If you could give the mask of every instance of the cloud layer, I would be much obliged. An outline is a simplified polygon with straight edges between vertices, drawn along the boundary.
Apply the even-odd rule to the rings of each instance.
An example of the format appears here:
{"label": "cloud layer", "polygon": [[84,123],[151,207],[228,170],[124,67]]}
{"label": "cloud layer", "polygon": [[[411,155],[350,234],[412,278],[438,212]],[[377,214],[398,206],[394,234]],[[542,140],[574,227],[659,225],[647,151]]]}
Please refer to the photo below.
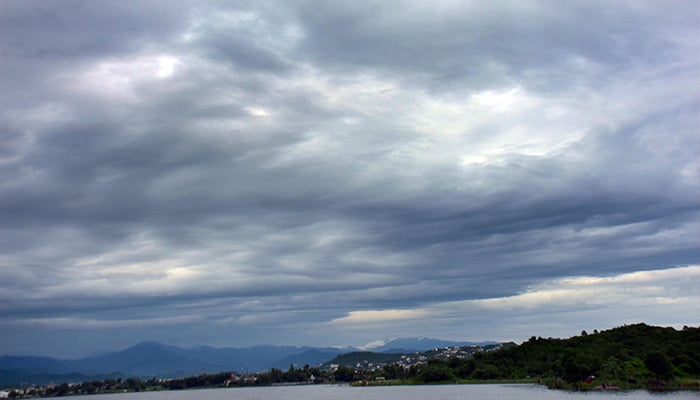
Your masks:
{"label": "cloud layer", "polygon": [[[621,322],[611,309],[657,324],[700,324],[700,311],[685,301],[699,292],[685,281],[698,277],[700,222],[700,39],[697,3],[680,1],[673,8],[638,2],[523,2],[499,6],[467,2],[391,3],[256,2],[252,4],[146,2],[140,9],[114,3],[25,1],[0,4],[0,241],[0,352],[51,352],[72,355],[150,338],[180,344],[357,344],[405,333],[456,339],[523,339],[530,335],[571,334],[583,329],[574,322],[585,314],[605,329]],[[621,290],[619,303],[598,302],[610,285]],[[657,286],[634,280],[651,270],[663,277]],[[561,302],[560,294],[581,301]]]}

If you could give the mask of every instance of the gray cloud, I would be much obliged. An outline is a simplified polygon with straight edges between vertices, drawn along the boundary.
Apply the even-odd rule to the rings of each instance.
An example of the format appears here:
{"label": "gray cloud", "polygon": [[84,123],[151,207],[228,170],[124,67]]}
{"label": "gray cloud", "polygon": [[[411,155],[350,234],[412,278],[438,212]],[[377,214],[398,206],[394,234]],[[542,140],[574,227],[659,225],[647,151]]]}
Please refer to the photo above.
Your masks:
{"label": "gray cloud", "polygon": [[398,70],[407,80],[441,88],[458,84],[478,89],[512,85],[516,81],[536,90],[556,91],[578,85],[596,84],[614,74],[620,75],[651,65],[656,66],[663,57],[676,57],[687,49],[688,32],[684,29],[696,23],[693,16],[682,7],[657,8],[652,5],[581,3],[561,7],[554,2],[523,3],[507,7],[453,3],[436,6],[408,1],[403,7],[375,4],[369,7],[350,4],[344,6],[311,4],[300,11],[306,34],[304,48],[314,59],[337,68],[379,68],[390,74]]}
{"label": "gray cloud", "polygon": [[[700,205],[697,27],[691,2],[661,9],[635,3],[595,4],[522,3],[512,8],[478,5],[404,5],[296,3],[231,6],[147,2],[142,10],[117,5],[67,1],[6,3],[0,13],[0,69],[5,96],[0,101],[0,317],[2,352],[47,352],[77,354],[98,350],[93,333],[111,326],[118,332],[100,342],[109,346],[128,345],[132,340],[154,339],[183,344],[296,343],[352,344],[405,333],[438,336],[443,332],[499,336],[522,321],[505,312],[511,323],[487,318],[445,316],[443,308],[460,301],[466,316],[478,314],[480,301],[512,298],[548,281],[577,276],[604,277],[697,264]],[[357,318],[388,310],[415,310],[441,330],[420,333],[427,325],[411,318],[392,320],[362,334]],[[566,306],[572,316],[599,308],[589,300]],[[647,322],[673,325],[661,303]],[[476,323],[503,327],[501,331],[467,329]],[[535,319],[550,312],[547,304],[530,312]],[[629,301],[629,315],[639,315],[641,305]],[[551,323],[562,333],[568,318]],[[692,324],[698,321],[692,312],[680,316]]]}

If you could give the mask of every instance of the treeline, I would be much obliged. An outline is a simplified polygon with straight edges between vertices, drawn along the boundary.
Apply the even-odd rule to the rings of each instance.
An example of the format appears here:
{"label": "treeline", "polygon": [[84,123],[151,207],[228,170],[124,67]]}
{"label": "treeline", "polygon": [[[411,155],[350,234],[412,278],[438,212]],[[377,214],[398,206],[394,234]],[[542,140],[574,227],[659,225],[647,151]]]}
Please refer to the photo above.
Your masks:
{"label": "treeline", "polygon": [[679,384],[693,387],[699,385],[700,373],[700,328],[685,327],[681,330],[649,326],[645,324],[635,324],[600,332],[595,331],[590,334],[584,331],[578,336],[567,339],[533,337],[522,345],[509,347],[498,351],[478,353],[468,359],[433,360],[419,369],[413,379],[420,382],[451,381],[469,379],[476,380],[521,379],[526,378],[538,380],[552,387],[579,388],[595,385],[617,386],[621,388],[658,387],[673,387]]}
{"label": "treeline", "polygon": [[77,383],[62,383],[58,385],[31,386],[24,389],[16,390],[12,390],[7,397],[12,398],[56,397],[62,396],[105,393],[130,392],[145,390],[149,387],[151,391],[160,388],[160,380],[155,378],[147,380],[135,378],[121,379],[123,378],[110,378],[102,380],[94,380]]}
{"label": "treeline", "polygon": [[[367,377],[365,373],[346,366],[341,366],[335,370],[322,369],[318,367],[312,367],[307,364],[299,368],[292,365],[285,371],[274,367],[270,371],[241,375],[228,372],[216,374],[204,374],[197,376],[161,381],[159,385],[162,389],[171,390],[176,390],[203,387],[225,387],[248,386],[267,386],[281,384],[312,384],[342,382],[351,382],[361,380]],[[390,369],[394,367],[385,366]],[[146,385],[146,389],[150,386]]]}
{"label": "treeline", "polygon": [[[603,331],[583,332],[578,336],[567,339],[533,337],[521,345],[504,346],[501,350],[479,352],[468,358],[429,359],[427,363],[406,368],[387,359],[388,363],[371,371],[357,369],[343,364],[333,371],[307,365],[301,368],[291,367],[286,371],[274,368],[268,372],[242,375],[226,372],[173,379],[113,379],[26,389],[9,393],[11,397],[55,396],[133,391],[176,390],[195,388],[290,384],[307,384],[341,382],[389,382],[410,384],[487,381],[523,381],[540,382],[554,388],[583,389],[597,386],[627,388],[671,388],[700,389],[700,327],[685,327],[681,330],[636,324]],[[366,358],[369,354],[345,355],[345,361],[352,362]]]}
{"label": "treeline", "polygon": [[54,397],[74,395],[150,391],[193,389],[198,388],[227,387],[260,386],[268,386],[278,384],[306,384],[340,382],[349,382],[362,379],[363,375],[355,372],[352,368],[344,367],[339,368],[335,371],[322,370],[317,367],[306,365],[301,368],[295,368],[292,364],[287,371],[274,368],[267,372],[239,375],[232,372],[224,372],[213,374],[207,374],[171,379],[150,378],[146,379],[137,378],[96,380],[77,383],[31,387],[20,390],[14,390],[9,393],[9,398]]}

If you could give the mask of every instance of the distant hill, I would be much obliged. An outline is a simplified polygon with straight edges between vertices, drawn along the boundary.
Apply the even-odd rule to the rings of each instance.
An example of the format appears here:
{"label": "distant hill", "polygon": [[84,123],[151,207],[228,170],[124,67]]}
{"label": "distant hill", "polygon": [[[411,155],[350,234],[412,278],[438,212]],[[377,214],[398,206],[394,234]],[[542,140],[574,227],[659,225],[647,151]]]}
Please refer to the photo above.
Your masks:
{"label": "distant hill", "polygon": [[[33,371],[37,373],[43,373],[47,374],[56,373],[62,373],[72,369],[70,361],[59,360],[54,358],[46,357],[16,356],[5,355],[0,357],[0,369],[11,369],[27,371]],[[1,376],[6,376],[3,373]]]}
{"label": "distant hill", "polygon": [[14,356],[8,355],[0,356],[0,387],[23,382],[37,384],[91,380],[109,377],[159,377],[168,378],[226,371],[242,373],[262,371],[276,368],[287,370],[290,365],[302,366],[307,364],[311,366],[319,365],[345,352],[357,350],[351,347],[343,349],[264,345],[244,348],[218,348],[203,346],[192,348],[182,348],[154,342],[142,342],[126,349],[76,360],[64,360],[47,357]]}
{"label": "distant hill", "polygon": [[48,383],[59,383],[68,382],[72,383],[90,381],[101,381],[107,379],[114,379],[127,377],[123,374],[104,374],[88,375],[76,373],[71,373],[63,374],[32,372],[24,370],[12,369],[0,369],[0,387],[8,387],[32,385],[40,385]]}
{"label": "distant hill", "polygon": [[[73,382],[109,377],[152,377],[171,378],[226,371],[242,373],[263,371],[275,368],[285,371],[292,365],[299,367],[306,365],[315,366],[325,363],[340,355],[358,350],[354,348],[324,348],[264,345],[244,348],[217,348],[205,346],[190,348],[183,348],[150,341],[146,341],[122,350],[74,360],[65,360],[47,357],[34,357],[5,355],[0,357],[0,387],[22,382],[38,384],[69,381]],[[475,345],[471,342],[456,342],[425,338],[402,338],[393,340],[372,350],[377,352],[392,353],[407,353],[423,351],[438,347]]]}
{"label": "distant hill", "polygon": [[125,350],[92,357],[72,362],[72,372],[89,373],[107,373],[117,371],[135,375],[155,375],[162,371],[173,373],[181,371],[185,373],[195,372],[192,367],[199,368],[201,364],[192,359],[179,354],[176,348],[152,342],[144,342]]}
{"label": "distant hill", "polygon": [[311,348],[301,353],[290,355],[276,362],[272,367],[285,371],[292,365],[296,368],[301,367],[305,365],[314,366],[322,364],[344,352],[343,350],[332,348]]}
{"label": "distant hill", "polygon": [[[340,355],[328,363],[363,370],[362,380],[378,376],[388,377],[408,383],[434,383],[505,380],[514,381],[541,382],[553,388],[578,389],[632,389],[636,388],[663,389],[700,389],[700,327],[685,327],[681,330],[667,327],[657,327],[639,323],[591,333],[583,331],[581,335],[565,339],[534,337],[520,345],[511,342],[498,345],[486,345],[473,352],[471,346],[455,349],[430,350],[403,356],[397,353],[357,352]],[[467,352],[466,356],[452,356],[460,351]],[[353,379],[358,379],[356,372]],[[438,342],[424,341],[433,344]]]}
{"label": "distant hill", "polygon": [[390,341],[381,346],[368,349],[374,352],[387,353],[408,353],[428,351],[437,348],[473,346],[482,346],[497,344],[497,342],[491,341],[478,342],[450,341],[431,338],[399,338]]}
{"label": "distant hill", "polygon": [[[124,350],[78,360],[61,360],[45,357],[0,356],[0,387],[21,386],[50,383],[79,382],[129,377],[187,377],[168,381],[170,389],[222,385],[228,374],[224,371],[253,372],[276,368],[268,373],[257,373],[256,385],[306,381],[312,374],[326,382],[347,382],[380,376],[409,383],[425,383],[502,380],[541,382],[553,388],[580,389],[607,388],[689,389],[698,390],[700,381],[700,327],[686,327],[681,330],[638,323],[580,335],[565,339],[534,337],[522,344],[485,342],[454,342],[423,338],[415,339],[398,339],[375,348],[386,352],[352,351],[356,349],[266,346],[243,348],[223,348],[201,347],[186,349],[153,342],[143,342]],[[405,354],[391,352],[396,346],[429,349]],[[125,384],[132,390],[139,379],[128,379],[108,387],[121,389]],[[320,364],[338,364],[339,368],[323,368]]]}
{"label": "distant hill", "polygon": [[75,360],[63,360],[47,357],[0,356],[0,386],[23,382],[39,384],[90,379],[102,379],[106,376],[131,377],[129,376],[148,377],[156,376],[167,378],[225,371],[242,372],[255,372],[281,366],[286,370],[290,364],[320,364],[338,355],[343,350],[331,349],[316,349],[305,347],[281,346],[257,346],[245,348],[216,348],[203,346],[194,348],[182,348],[154,342],[143,342],[123,350]]}
{"label": "distant hill", "polygon": [[501,350],[475,354],[473,358],[432,363],[410,378],[420,382],[453,381],[457,379],[537,379],[554,388],[591,388],[597,385],[611,385],[618,388],[693,388],[697,390],[700,384],[700,327],[684,327],[681,331],[668,327],[657,327],[639,323],[591,333],[583,331],[581,335],[565,339],[534,337],[520,345],[503,346]]}

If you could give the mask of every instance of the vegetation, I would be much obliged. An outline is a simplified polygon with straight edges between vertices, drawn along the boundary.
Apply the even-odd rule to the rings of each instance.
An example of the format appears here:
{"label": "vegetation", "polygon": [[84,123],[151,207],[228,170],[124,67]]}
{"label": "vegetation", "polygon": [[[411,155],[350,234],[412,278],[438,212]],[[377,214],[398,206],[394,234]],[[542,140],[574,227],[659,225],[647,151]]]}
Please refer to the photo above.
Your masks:
{"label": "vegetation", "polygon": [[[635,324],[590,334],[584,331],[578,336],[567,339],[533,337],[521,345],[507,345],[499,350],[478,352],[467,358],[431,359],[425,364],[393,373],[389,378],[387,371],[392,369],[388,365],[372,376],[387,375],[387,379],[396,379],[408,384],[496,382],[540,382],[552,388],[569,389],[622,389],[643,388],[655,390],[674,389],[700,389],[700,328],[685,327],[681,330],[649,326],[645,324]],[[362,358],[377,361],[366,354]],[[364,379],[371,383],[372,375]]]}
{"label": "vegetation", "polygon": [[421,368],[410,379],[425,383],[466,380],[533,379],[554,388],[588,389],[595,387],[636,388],[662,389],[667,388],[700,388],[700,328],[688,328],[678,331],[672,328],[653,327],[643,324],[635,324],[591,334],[586,333],[569,339],[558,339],[535,337],[519,346],[513,346],[498,351],[477,353],[471,358],[432,362]]}
{"label": "vegetation", "polygon": [[[589,334],[584,330],[580,336],[564,339],[533,337],[521,345],[507,345],[498,350],[485,349],[468,357],[433,358],[422,364],[405,367],[394,361],[402,355],[360,352],[344,355],[332,361],[341,365],[333,370],[306,365],[302,368],[291,367],[286,371],[274,368],[268,372],[242,375],[228,372],[173,379],[109,379],[28,389],[10,392],[10,397],[61,396],[65,395],[158,390],[179,390],[192,388],[290,384],[306,384],[340,382],[359,382],[363,384],[408,384],[510,382],[536,382],[545,384],[551,388],[570,389],[617,388],[621,389],[644,388],[655,390],[682,389],[700,390],[700,328],[685,327],[681,330],[637,324]],[[353,366],[370,358],[378,367],[371,370],[357,369]],[[422,353],[426,358],[435,353]]]}

